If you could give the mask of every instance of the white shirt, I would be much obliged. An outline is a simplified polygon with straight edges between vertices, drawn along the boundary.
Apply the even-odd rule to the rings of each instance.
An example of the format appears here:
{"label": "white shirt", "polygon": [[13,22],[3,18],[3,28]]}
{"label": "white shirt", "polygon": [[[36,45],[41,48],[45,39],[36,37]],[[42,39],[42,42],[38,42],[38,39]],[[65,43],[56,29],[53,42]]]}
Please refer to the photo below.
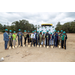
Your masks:
{"label": "white shirt", "polygon": [[31,34],[31,38],[35,38],[35,34]]}

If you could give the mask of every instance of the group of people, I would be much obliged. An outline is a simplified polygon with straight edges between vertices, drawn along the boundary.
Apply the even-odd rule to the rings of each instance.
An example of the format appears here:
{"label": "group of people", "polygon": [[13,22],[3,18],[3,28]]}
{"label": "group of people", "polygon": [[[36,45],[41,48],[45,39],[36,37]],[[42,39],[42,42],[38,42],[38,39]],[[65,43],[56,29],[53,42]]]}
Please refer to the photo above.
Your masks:
{"label": "group of people", "polygon": [[[66,45],[67,35],[65,31],[61,30],[60,34],[59,31],[54,30],[56,31],[52,34],[53,33],[49,33],[49,31],[45,32],[39,31],[41,32],[37,31],[36,33],[36,30],[32,31],[32,35],[29,31],[27,33],[25,29],[23,34],[21,31],[21,29],[17,30],[19,31],[16,35],[16,33],[14,30],[12,34],[12,29],[11,31],[10,29],[8,34],[8,29],[5,29],[5,33],[3,34],[5,43],[5,50],[8,50],[7,46],[9,42],[9,46],[12,46],[10,47],[14,46],[15,47],[17,39],[16,39],[18,36],[18,46],[22,46],[25,45],[26,47],[27,43],[29,43],[27,44],[33,46],[31,45],[35,46],[39,45],[38,46],[42,45],[43,47],[43,45],[47,46],[51,46],[49,45],[58,47],[60,44],[61,48],[65,48],[66,50]],[[24,45],[23,42],[23,36],[24,38]],[[26,42],[27,40],[28,42]]]}

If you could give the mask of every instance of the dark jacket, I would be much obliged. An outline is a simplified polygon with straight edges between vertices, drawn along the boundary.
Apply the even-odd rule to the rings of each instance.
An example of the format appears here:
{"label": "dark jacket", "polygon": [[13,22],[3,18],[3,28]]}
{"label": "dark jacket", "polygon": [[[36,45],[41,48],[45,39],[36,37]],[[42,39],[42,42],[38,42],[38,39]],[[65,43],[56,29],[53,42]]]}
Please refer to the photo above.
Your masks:
{"label": "dark jacket", "polygon": [[50,34],[48,33],[46,33],[45,37],[47,41],[47,35],[49,40],[50,40]]}
{"label": "dark jacket", "polygon": [[[39,34],[37,32],[35,36],[37,41],[37,38],[39,41]],[[38,34],[38,37],[37,36]]]}

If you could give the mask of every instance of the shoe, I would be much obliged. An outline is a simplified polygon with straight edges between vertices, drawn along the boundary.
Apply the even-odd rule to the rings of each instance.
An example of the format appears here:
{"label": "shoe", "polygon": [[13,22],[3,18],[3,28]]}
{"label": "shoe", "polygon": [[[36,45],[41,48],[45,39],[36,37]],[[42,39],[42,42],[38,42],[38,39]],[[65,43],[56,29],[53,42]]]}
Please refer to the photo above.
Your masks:
{"label": "shoe", "polygon": [[5,50],[9,50],[7,49],[9,48],[5,49]]}

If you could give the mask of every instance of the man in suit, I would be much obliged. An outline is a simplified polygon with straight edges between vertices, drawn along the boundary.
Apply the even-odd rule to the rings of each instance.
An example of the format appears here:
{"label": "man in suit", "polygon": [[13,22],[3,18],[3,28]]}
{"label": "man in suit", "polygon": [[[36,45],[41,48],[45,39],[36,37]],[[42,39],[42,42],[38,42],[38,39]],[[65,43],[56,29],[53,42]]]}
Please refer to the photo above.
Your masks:
{"label": "man in suit", "polygon": [[22,37],[23,35],[20,28],[18,34],[17,32],[18,40],[18,45],[20,45],[20,42],[22,47]]}
{"label": "man in suit", "polygon": [[48,32],[50,31],[47,31],[45,38],[46,36],[46,46],[49,46],[50,34]]}
{"label": "man in suit", "polygon": [[5,43],[5,50],[8,50],[7,45],[9,40],[9,36],[7,32],[8,30],[9,29],[5,29],[5,33],[3,34]]}
{"label": "man in suit", "polygon": [[57,48],[58,44],[58,41],[57,43],[58,37],[58,35],[55,29],[54,38],[54,44]]}

